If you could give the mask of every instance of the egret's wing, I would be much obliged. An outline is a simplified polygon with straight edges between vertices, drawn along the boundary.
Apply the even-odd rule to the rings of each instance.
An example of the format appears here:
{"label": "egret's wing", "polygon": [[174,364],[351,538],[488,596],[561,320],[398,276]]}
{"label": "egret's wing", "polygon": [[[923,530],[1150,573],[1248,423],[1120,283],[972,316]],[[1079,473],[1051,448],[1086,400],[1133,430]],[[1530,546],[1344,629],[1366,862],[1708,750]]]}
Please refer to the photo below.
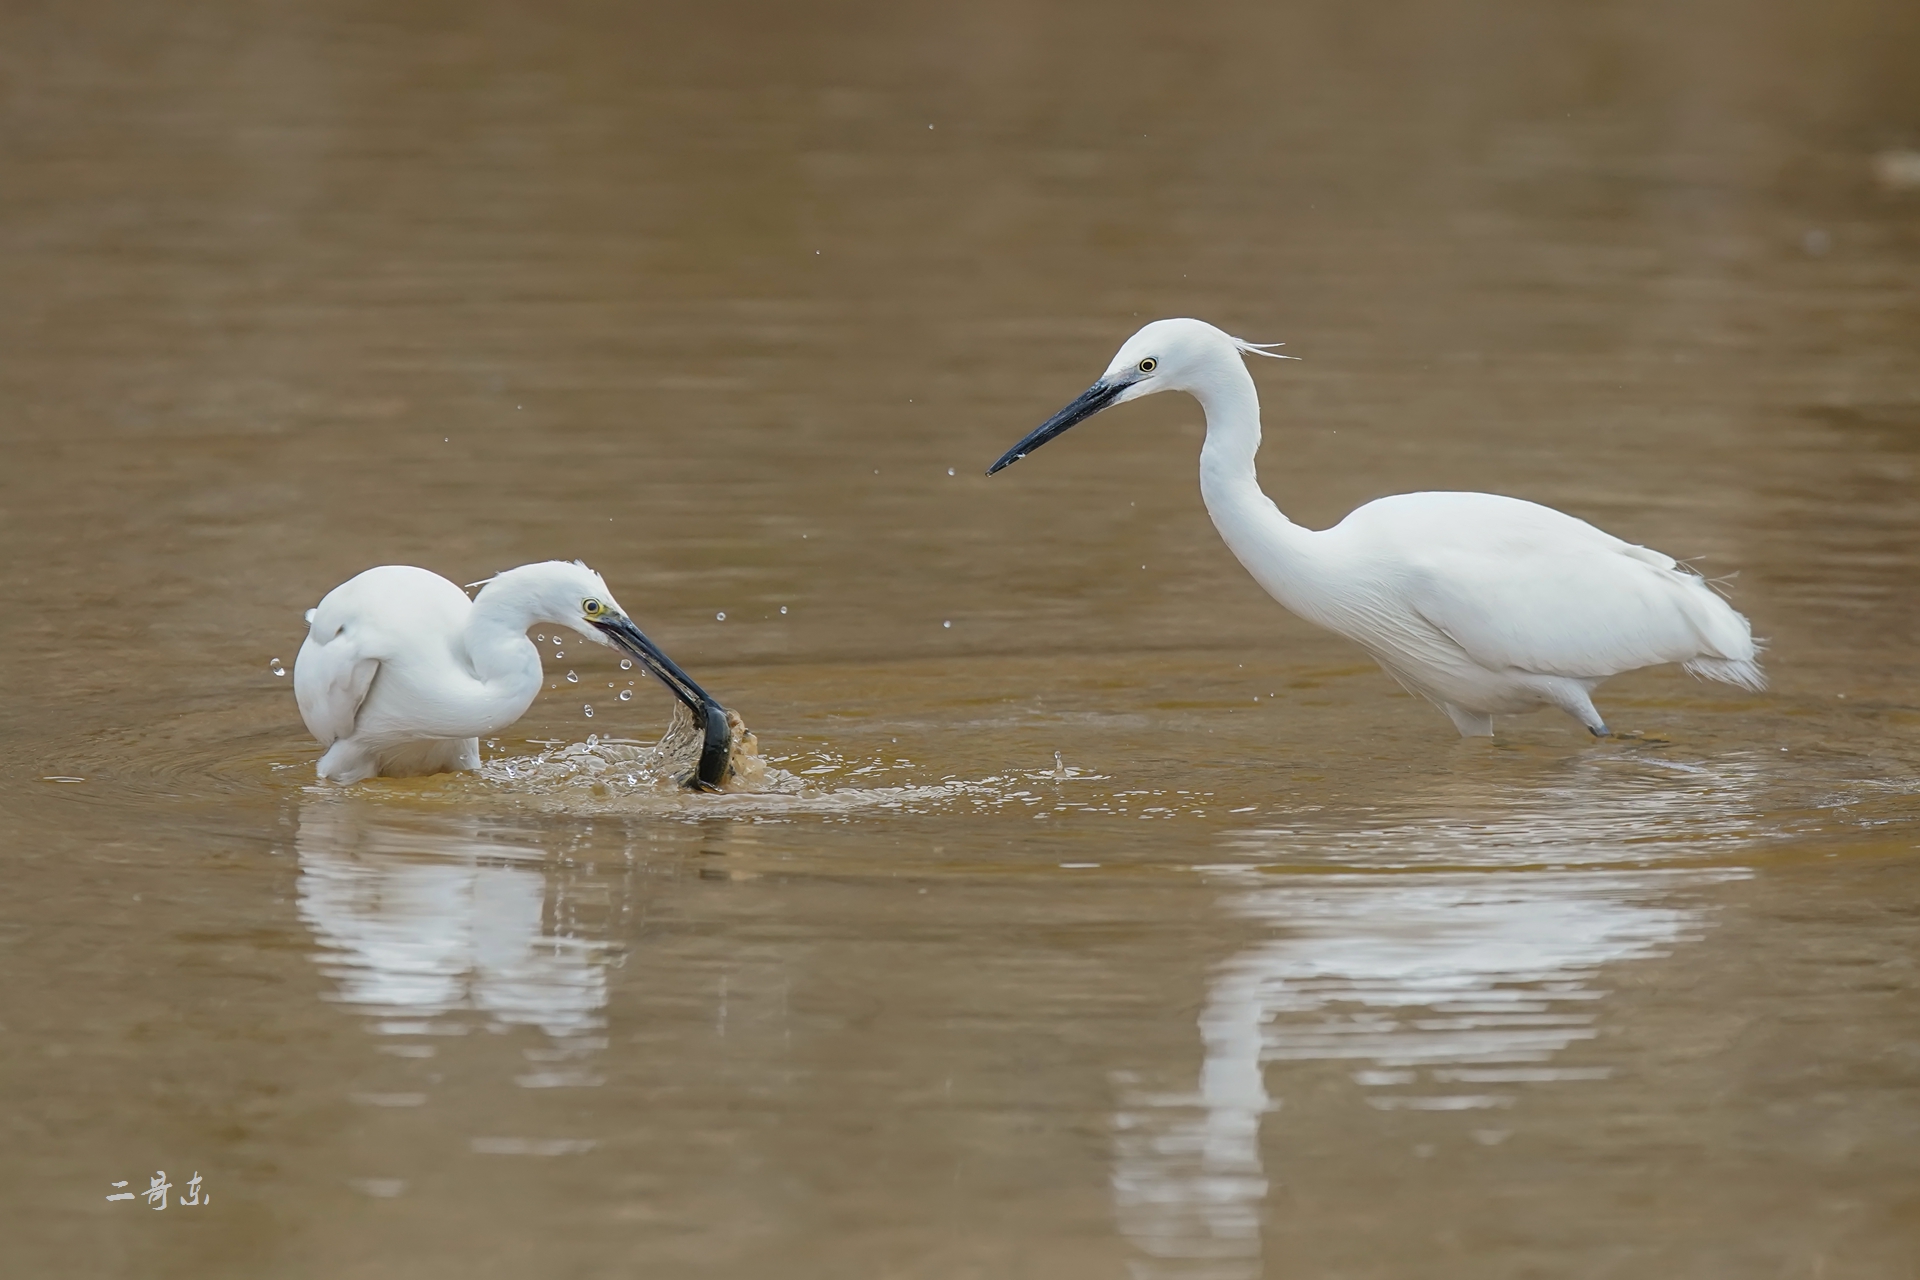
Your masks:
{"label": "egret's wing", "polygon": [[1452,551],[1424,557],[1416,572],[1409,599],[1421,617],[1448,636],[1478,664],[1491,670],[1511,669],[1576,678],[1597,678],[1640,667],[1710,656],[1751,657],[1753,645],[1745,622],[1704,583],[1660,553],[1625,543],[1609,546],[1595,538],[1572,546],[1562,543],[1504,548],[1504,554]]}
{"label": "egret's wing", "polygon": [[1385,567],[1379,583],[1383,602],[1398,599],[1483,668],[1595,679],[1638,667],[1710,657],[1750,660],[1755,650],[1748,625],[1704,581],[1658,551],[1628,543],[1573,516],[1519,499],[1472,493],[1417,493],[1367,503],[1349,517],[1356,554]]}
{"label": "egret's wing", "polygon": [[342,628],[325,640],[311,631],[297,656],[294,673],[294,689],[301,716],[314,737],[325,747],[353,732],[359,711],[379,670],[379,660],[363,652],[352,628]]}

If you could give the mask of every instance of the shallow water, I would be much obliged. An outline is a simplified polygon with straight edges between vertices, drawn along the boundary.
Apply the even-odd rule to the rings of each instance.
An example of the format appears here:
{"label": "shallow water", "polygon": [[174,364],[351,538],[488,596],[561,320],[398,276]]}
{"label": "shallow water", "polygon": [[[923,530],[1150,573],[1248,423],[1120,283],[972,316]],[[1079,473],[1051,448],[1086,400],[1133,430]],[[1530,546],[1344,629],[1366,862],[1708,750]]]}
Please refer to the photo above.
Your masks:
{"label": "shallow water", "polygon": [[[3,15],[0,367],[0,806],[7,836],[0,913],[0,1227],[10,1274],[183,1276],[1910,1277],[1920,1272],[1920,201],[1898,157],[1920,145],[1919,10],[1862,2],[1657,12],[1638,6],[1052,6],[624,11],[582,4],[10,7]],[[1615,741],[1543,713],[1469,743],[1343,644],[1280,612],[1219,545],[1195,494],[1198,409],[1171,396],[1112,412],[989,482],[984,465],[1089,382],[1140,319],[1192,313],[1305,358],[1261,367],[1268,490],[1315,527],[1373,496],[1415,488],[1484,488],[1548,502],[1719,574],[1771,644],[1763,696],[1642,672],[1600,692]],[[419,562],[462,582],[553,555],[593,563],[656,639],[758,731],[770,784],[714,798],[653,786],[617,747],[658,737],[669,699],[571,639],[486,775],[318,788],[284,667],[320,594],[371,563]],[[164,1213],[104,1197],[159,1170],[175,1188]]]}

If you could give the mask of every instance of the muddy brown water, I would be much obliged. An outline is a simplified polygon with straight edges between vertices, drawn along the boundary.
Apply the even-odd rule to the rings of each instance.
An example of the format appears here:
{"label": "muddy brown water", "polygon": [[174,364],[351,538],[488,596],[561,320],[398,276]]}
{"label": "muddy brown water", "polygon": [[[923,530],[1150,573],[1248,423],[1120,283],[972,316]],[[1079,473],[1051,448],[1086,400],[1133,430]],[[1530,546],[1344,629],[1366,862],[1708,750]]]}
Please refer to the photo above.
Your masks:
{"label": "muddy brown water", "polygon": [[[1920,1273],[1920,206],[1896,155],[1920,145],[1920,16],[1908,3],[1747,6],[1316,4],[630,7],[568,4],[14,5],[0,15],[0,531],[0,801],[6,829],[0,915],[0,1271],[21,1276],[1911,1277]],[[1407,488],[1482,488],[1545,501],[1719,573],[1771,644],[1764,696],[1641,672],[1602,690],[1613,742],[1544,714],[1468,743],[1343,644],[1282,613],[1218,544],[1196,496],[1197,407],[1170,396],[1109,413],[989,482],[984,465],[1088,383],[1141,320],[1192,313],[1305,358],[1261,367],[1267,488],[1309,525]],[[627,785],[583,744],[658,734],[668,700],[570,641],[533,713],[490,752],[528,775],[318,788],[286,678],[306,606],[368,564],[417,562],[461,581],[555,555],[588,559],[661,643],[752,723],[786,791],[695,799]]]}

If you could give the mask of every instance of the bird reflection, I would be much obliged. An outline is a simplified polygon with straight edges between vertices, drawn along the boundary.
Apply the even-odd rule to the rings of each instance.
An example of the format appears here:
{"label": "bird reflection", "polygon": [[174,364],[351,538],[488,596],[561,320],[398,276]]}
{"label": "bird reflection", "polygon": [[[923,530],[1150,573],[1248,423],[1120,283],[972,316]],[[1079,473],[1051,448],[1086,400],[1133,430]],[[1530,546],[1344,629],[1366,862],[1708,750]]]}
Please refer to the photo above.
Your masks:
{"label": "bird reflection", "polygon": [[[1269,1188],[1260,1145],[1262,1119],[1283,1105],[1267,1088],[1266,1063],[1338,1061],[1373,1110],[1453,1112],[1484,1126],[1516,1104],[1523,1089],[1605,1077],[1606,1068],[1566,1061],[1569,1050],[1596,1036],[1604,967],[1659,956],[1698,936],[1704,917],[1686,900],[1689,886],[1746,873],[1723,869],[1605,870],[1605,851],[1633,839],[1632,863],[1658,859],[1643,840],[1655,828],[1673,842],[1669,855],[1700,841],[1718,847],[1750,806],[1753,779],[1737,770],[1718,772],[1705,788],[1683,774],[1664,789],[1635,774],[1630,810],[1608,786],[1549,788],[1483,803],[1477,819],[1462,816],[1458,796],[1425,796],[1435,820],[1422,824],[1412,814],[1318,815],[1320,823],[1236,833],[1227,847],[1325,873],[1274,876],[1248,865],[1208,869],[1230,889],[1222,909],[1269,935],[1217,966],[1199,1022],[1203,1059],[1196,1090],[1153,1093],[1130,1074],[1117,1077],[1112,1190],[1119,1227],[1139,1251],[1132,1272],[1140,1280],[1239,1280],[1262,1273],[1261,1213]],[[1380,868],[1437,854],[1444,865],[1480,870],[1381,875]],[[1590,870],[1541,870],[1543,864],[1602,864]]]}
{"label": "bird reflection", "polygon": [[384,813],[362,805],[330,800],[304,806],[297,833],[299,914],[321,944],[318,966],[337,985],[334,998],[370,1016],[378,1032],[399,1036],[459,1034],[477,1025],[497,1030],[525,1025],[545,1033],[555,1043],[528,1056],[556,1064],[518,1080],[527,1086],[592,1083],[592,1079],[560,1064],[603,1047],[607,996],[607,942],[586,936],[564,877],[551,876],[534,834],[466,817],[431,818]]}

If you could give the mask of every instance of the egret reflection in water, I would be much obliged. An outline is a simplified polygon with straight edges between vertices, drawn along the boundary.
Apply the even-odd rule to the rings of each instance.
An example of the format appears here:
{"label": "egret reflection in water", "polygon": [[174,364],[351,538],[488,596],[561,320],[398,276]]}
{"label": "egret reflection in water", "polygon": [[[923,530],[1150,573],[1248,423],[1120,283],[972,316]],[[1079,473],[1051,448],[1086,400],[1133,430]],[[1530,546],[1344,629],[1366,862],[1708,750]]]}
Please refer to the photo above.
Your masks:
{"label": "egret reflection in water", "polygon": [[[1530,1087],[1569,1087],[1608,1076],[1608,1067],[1579,1060],[1578,1048],[1598,1035],[1608,967],[1661,956],[1698,937],[1706,922],[1687,890],[1712,879],[1746,875],[1729,868],[1607,869],[1735,844],[1760,776],[1737,765],[1667,774],[1594,771],[1469,816],[1414,825],[1377,812],[1358,822],[1329,815],[1228,837],[1234,853],[1323,869],[1321,874],[1270,875],[1250,864],[1207,869],[1231,890],[1221,904],[1226,916],[1271,934],[1217,965],[1198,1023],[1203,1057],[1196,1089],[1155,1091],[1131,1073],[1117,1075],[1112,1191],[1119,1227],[1140,1252],[1132,1273],[1141,1280],[1241,1280],[1262,1270],[1262,1216],[1272,1178],[1260,1149],[1264,1117],[1283,1108],[1284,1088],[1268,1089],[1267,1064],[1338,1061],[1369,1111],[1457,1113],[1463,1130],[1501,1136]],[[1382,868],[1423,859],[1483,869],[1381,874]],[[1427,812],[1445,812],[1444,796],[1417,797]],[[1594,869],[1540,870],[1541,864],[1585,864]]]}
{"label": "egret reflection in water", "polygon": [[[322,800],[303,807],[296,842],[299,861],[298,912],[320,945],[319,968],[337,985],[333,998],[371,1017],[379,1033],[403,1036],[458,1034],[473,1028],[535,1027],[575,1057],[604,1045],[608,950],[604,902],[573,901],[566,876],[549,868],[547,855],[531,834],[468,817],[396,817],[350,801]],[[588,1083],[547,1072],[522,1084]]]}

